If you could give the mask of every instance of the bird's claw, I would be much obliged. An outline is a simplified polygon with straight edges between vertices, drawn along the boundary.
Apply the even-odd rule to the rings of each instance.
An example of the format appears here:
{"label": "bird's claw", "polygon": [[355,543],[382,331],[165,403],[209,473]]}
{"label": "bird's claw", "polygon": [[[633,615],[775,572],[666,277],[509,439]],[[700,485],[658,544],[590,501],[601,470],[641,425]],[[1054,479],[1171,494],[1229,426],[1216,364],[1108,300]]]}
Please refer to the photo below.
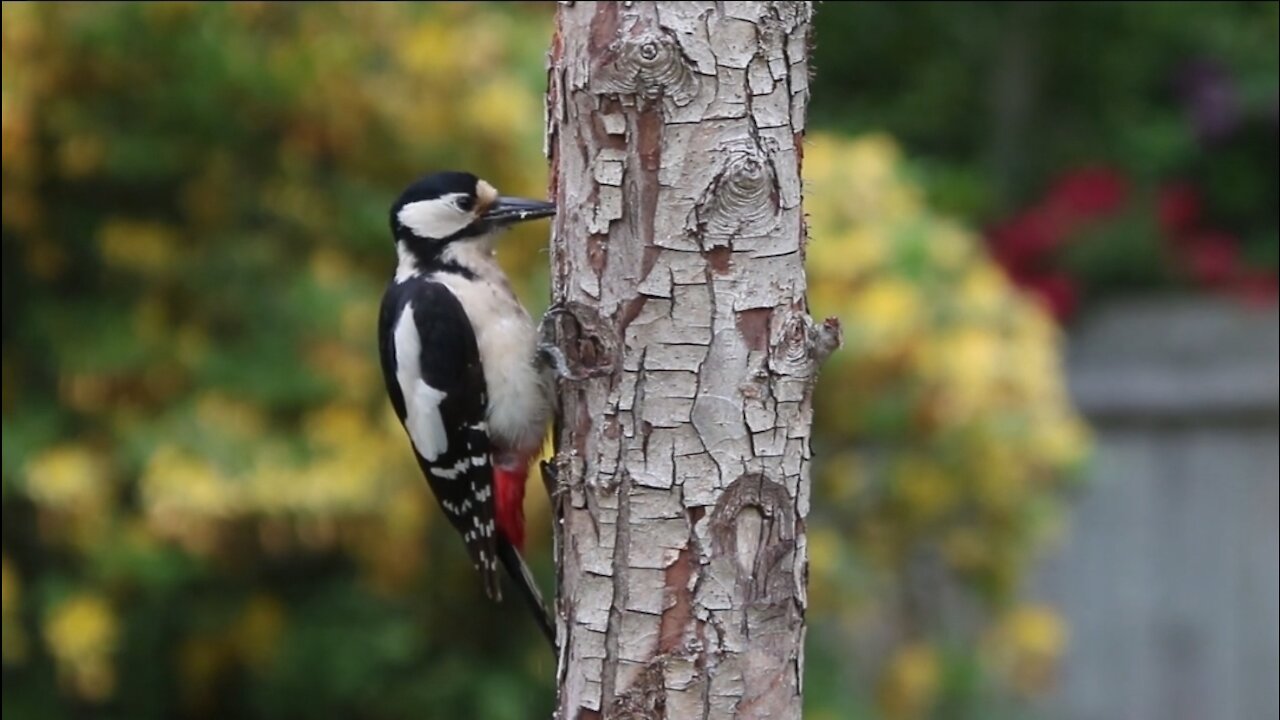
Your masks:
{"label": "bird's claw", "polygon": [[551,306],[544,314],[539,325],[539,341],[537,349],[537,353],[543,367],[552,371],[557,378],[572,381],[582,381],[589,378],[588,374],[574,371],[571,367],[569,360],[556,342],[557,329],[554,321],[558,316],[566,314],[572,315],[571,311],[562,304],[558,303]]}
{"label": "bird's claw", "polygon": [[562,350],[552,343],[543,342],[538,345],[538,355],[544,367],[553,371],[558,378],[571,381],[582,381],[588,379],[589,375],[582,373],[575,373],[570,368],[568,360]]}

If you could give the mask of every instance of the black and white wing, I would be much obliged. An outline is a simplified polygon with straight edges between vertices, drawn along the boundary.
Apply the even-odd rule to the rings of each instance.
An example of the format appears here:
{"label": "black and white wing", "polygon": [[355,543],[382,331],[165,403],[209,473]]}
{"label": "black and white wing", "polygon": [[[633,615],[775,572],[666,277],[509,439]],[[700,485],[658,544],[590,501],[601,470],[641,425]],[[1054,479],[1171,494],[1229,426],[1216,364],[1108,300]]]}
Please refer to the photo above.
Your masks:
{"label": "black and white wing", "polygon": [[480,575],[487,595],[497,601],[500,597],[494,491],[486,417],[487,396],[485,380],[474,333],[466,313],[452,292],[441,284],[424,279],[414,278],[390,285],[382,303],[379,325],[380,356],[387,390],[396,413],[408,435],[422,471],[448,519],[459,532]]}

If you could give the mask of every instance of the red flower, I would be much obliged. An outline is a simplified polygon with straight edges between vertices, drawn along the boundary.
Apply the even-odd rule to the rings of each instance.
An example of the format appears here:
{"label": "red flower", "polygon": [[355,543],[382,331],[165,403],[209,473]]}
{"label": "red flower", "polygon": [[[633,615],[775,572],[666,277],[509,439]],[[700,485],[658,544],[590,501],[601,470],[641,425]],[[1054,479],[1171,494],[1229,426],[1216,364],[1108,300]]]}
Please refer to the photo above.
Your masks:
{"label": "red flower", "polygon": [[1109,215],[1120,209],[1128,195],[1128,183],[1117,171],[1105,167],[1090,167],[1076,170],[1063,176],[1050,191],[1047,198],[1047,206],[1067,215],[1065,220],[1092,219]]}
{"label": "red flower", "polygon": [[1021,275],[1062,244],[1065,235],[1062,228],[1045,212],[1033,208],[995,228],[989,233],[996,257],[1012,274]]}
{"label": "red flower", "polygon": [[1188,271],[1193,279],[1208,286],[1220,286],[1240,276],[1240,253],[1237,240],[1233,236],[1219,232],[1211,231],[1188,237],[1182,253],[1182,259]]}
{"label": "red flower", "polygon": [[1191,230],[1200,219],[1201,201],[1199,194],[1193,187],[1185,183],[1178,183],[1160,189],[1158,200],[1158,219],[1161,228],[1169,240],[1176,240],[1182,234]]}
{"label": "red flower", "polygon": [[1054,273],[1024,280],[1023,286],[1040,300],[1054,317],[1060,321],[1065,320],[1073,316],[1078,306],[1079,298],[1078,291],[1074,283],[1067,275],[1060,273]]}
{"label": "red flower", "polygon": [[1257,306],[1267,306],[1276,302],[1280,291],[1280,281],[1274,273],[1254,270],[1246,272],[1234,280],[1230,289],[1231,293],[1250,305]]}
{"label": "red flower", "polygon": [[1015,277],[1024,276],[1041,265],[1084,223],[1104,217],[1117,211],[1128,198],[1128,183],[1120,174],[1110,168],[1097,167],[1075,170],[1061,177],[1039,203],[988,232],[996,259]]}

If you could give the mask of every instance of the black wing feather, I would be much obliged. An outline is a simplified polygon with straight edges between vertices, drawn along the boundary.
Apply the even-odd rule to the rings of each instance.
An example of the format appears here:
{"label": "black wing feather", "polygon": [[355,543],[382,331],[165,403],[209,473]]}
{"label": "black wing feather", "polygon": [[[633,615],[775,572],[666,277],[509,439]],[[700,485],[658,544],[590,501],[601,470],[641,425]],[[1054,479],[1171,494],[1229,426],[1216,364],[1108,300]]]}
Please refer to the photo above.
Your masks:
{"label": "black wing feather", "polygon": [[486,386],[474,332],[465,311],[452,292],[440,284],[419,277],[390,285],[382,303],[379,326],[381,361],[388,395],[403,426],[407,416],[406,402],[398,382],[394,330],[406,307],[411,304],[421,349],[418,359],[421,376],[428,385],[446,394],[439,407],[446,433],[446,450],[430,462],[413,447],[414,454],[445,515],[461,535],[490,599],[501,600],[495,525],[495,503],[489,439],[484,423],[487,403]]}

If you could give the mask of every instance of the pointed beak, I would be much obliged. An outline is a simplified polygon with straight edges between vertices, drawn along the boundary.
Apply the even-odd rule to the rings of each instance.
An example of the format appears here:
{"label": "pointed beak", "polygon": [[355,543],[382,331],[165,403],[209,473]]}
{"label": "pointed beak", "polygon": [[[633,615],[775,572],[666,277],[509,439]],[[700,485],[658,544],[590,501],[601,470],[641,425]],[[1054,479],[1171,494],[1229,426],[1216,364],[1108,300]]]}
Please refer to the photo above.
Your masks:
{"label": "pointed beak", "polygon": [[555,205],[551,202],[506,196],[500,198],[483,214],[482,219],[494,226],[503,227],[513,225],[520,222],[553,216],[556,211]]}

